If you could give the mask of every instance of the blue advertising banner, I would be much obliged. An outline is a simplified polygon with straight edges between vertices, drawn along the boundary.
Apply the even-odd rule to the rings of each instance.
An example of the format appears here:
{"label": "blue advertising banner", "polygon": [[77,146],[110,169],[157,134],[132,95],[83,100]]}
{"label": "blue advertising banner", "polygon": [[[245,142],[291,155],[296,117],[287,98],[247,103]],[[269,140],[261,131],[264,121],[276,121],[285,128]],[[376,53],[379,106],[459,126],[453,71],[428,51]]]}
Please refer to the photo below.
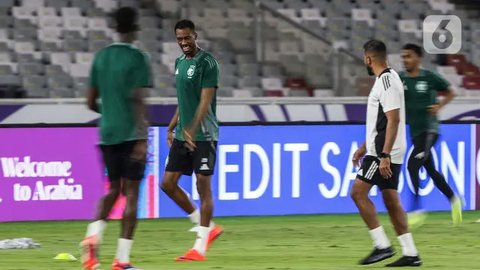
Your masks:
{"label": "blue advertising banner", "polygon": [[[349,196],[357,170],[351,163],[352,155],[365,138],[365,129],[363,125],[288,125],[286,126],[225,126],[221,127],[217,156],[216,172],[212,180],[216,216],[261,215],[312,214],[327,213],[352,213],[358,211]],[[472,183],[470,162],[472,155],[472,129],[474,125],[464,124],[442,125],[441,136],[432,153],[436,164],[456,192],[465,198],[465,209],[472,209],[471,200]],[[434,187],[423,169],[420,174],[421,180],[421,193],[424,207],[428,210],[449,210],[449,201]],[[159,217],[182,217],[186,215],[162,192],[159,202]],[[402,172],[399,189],[404,206],[409,209],[411,202],[413,187],[404,165]],[[162,175],[169,149],[166,142],[166,128],[160,128],[159,137],[160,176]],[[183,176],[180,181],[181,185],[198,204],[194,177]],[[380,195],[374,187],[371,196],[379,211],[385,211]],[[409,143],[408,154],[412,150]]]}

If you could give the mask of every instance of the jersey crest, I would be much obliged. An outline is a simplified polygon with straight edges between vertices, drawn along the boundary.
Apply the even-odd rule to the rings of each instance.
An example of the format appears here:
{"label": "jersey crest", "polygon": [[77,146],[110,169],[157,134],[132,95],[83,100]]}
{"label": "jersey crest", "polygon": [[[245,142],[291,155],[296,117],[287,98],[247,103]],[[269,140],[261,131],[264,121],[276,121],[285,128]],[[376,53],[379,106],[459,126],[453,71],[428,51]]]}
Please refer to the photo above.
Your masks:
{"label": "jersey crest", "polygon": [[187,75],[190,80],[193,76],[194,76],[196,67],[195,65],[190,65],[190,66],[187,71]]}
{"label": "jersey crest", "polygon": [[415,87],[417,91],[418,92],[423,93],[427,91],[428,85],[426,81],[418,81],[415,86]]}

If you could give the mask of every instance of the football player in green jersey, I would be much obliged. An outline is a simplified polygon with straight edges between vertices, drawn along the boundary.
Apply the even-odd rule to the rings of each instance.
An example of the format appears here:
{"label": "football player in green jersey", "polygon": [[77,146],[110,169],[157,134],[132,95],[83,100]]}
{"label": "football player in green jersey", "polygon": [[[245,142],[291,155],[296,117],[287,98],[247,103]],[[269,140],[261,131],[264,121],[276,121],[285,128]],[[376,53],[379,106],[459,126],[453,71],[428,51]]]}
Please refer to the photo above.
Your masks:
{"label": "football player in green jersey", "polygon": [[[414,44],[407,44],[403,47],[402,56],[403,62],[405,69],[400,75],[405,87],[405,94],[407,121],[410,128],[410,135],[414,148],[408,160],[408,169],[415,191],[413,202],[413,211],[409,216],[409,221],[412,226],[417,226],[421,225],[426,217],[420,203],[419,190],[420,184],[419,171],[422,166],[424,167],[436,186],[450,201],[452,209],[452,219],[454,224],[459,224],[462,220],[462,207],[460,199],[454,193],[442,174],[436,169],[430,151],[431,147],[435,144],[439,136],[439,121],[437,117],[439,111],[454,98],[455,95],[449,83],[437,73],[421,68],[422,54],[422,48]],[[440,93],[444,94],[444,98],[439,103],[436,96]]]}
{"label": "football player in green jersey", "polygon": [[[193,228],[197,233],[197,239],[193,247],[176,261],[198,261],[205,260],[205,255],[209,245],[223,232],[223,228],[211,222],[213,211],[213,204],[211,188],[211,180],[214,170],[218,137],[218,122],[216,116],[216,91],[218,86],[219,72],[219,66],[217,60],[209,53],[198,47],[196,42],[197,36],[194,23],[188,20],[182,20],[177,23],[174,29],[177,41],[183,54],[175,61],[175,74],[177,93],[178,107],[168,127],[168,142],[170,150],[161,189],[179,206],[188,214],[192,222],[197,226]],[[192,175],[194,172],[197,180],[197,189],[200,197],[201,205],[200,211],[196,208],[182,188],[177,185],[181,175]]]}
{"label": "football player in green jersey", "polygon": [[[100,125],[100,146],[110,182],[110,190],[100,201],[96,221],[89,224],[85,239],[82,243],[84,251],[82,262],[85,270],[91,270],[98,269],[99,263],[97,253],[109,213],[121,192],[126,198],[126,205],[123,215],[121,230],[116,256],[112,265],[112,270],[137,270],[130,263],[129,255],[133,242],[133,235],[137,221],[137,208],[139,187],[145,171],[147,144],[147,123],[145,119],[144,97],[145,89],[151,85],[149,58],[132,44],[136,38],[136,32],[138,28],[136,23],[138,16],[136,10],[126,7],[118,10],[115,14],[116,26],[120,39],[120,43],[114,43],[96,53],[91,70],[90,81],[90,88],[87,93],[87,102],[90,109],[101,114]],[[101,106],[97,104],[97,98],[101,98]]]}

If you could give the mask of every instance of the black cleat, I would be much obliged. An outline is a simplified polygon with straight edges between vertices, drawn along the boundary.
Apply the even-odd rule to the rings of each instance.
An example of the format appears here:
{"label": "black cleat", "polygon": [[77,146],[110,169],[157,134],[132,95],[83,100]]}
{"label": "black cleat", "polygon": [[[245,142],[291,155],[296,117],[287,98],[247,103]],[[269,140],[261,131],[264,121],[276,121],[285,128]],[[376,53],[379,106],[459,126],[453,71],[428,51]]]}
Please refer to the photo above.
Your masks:
{"label": "black cleat", "polygon": [[359,264],[364,265],[372,264],[378,262],[382,261],[391,257],[395,255],[395,252],[392,247],[387,247],[389,248],[381,249],[375,248],[370,255],[365,258],[359,262]]}
{"label": "black cleat", "polygon": [[386,267],[402,267],[415,266],[417,267],[422,265],[422,261],[419,256],[403,256],[394,262],[386,265]]}

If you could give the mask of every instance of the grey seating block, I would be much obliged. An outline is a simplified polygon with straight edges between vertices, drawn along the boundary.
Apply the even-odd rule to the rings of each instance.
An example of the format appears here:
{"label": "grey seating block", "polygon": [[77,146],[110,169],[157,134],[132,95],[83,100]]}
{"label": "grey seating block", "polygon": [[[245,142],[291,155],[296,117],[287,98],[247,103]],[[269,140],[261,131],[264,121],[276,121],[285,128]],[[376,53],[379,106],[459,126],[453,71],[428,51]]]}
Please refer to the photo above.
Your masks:
{"label": "grey seating block", "polygon": [[61,66],[59,65],[46,65],[45,68],[45,72],[46,76],[50,76],[55,75],[64,74],[64,72]]}
{"label": "grey seating block", "polygon": [[53,75],[48,77],[47,82],[48,87],[53,88],[51,89],[69,88],[73,86],[73,82],[72,78],[68,75],[64,74],[59,74],[61,75]]}
{"label": "grey seating block", "polygon": [[8,65],[0,65],[0,75],[11,75],[13,72],[12,67]]}
{"label": "grey seating block", "polygon": [[243,88],[256,88],[260,87],[260,81],[259,77],[243,77],[238,80],[238,87]]}
{"label": "grey seating block", "polygon": [[15,4],[15,0],[1,0],[0,3],[0,7],[13,7]]}
{"label": "grey seating block", "polygon": [[238,77],[231,75],[223,75],[221,76],[220,77],[220,81],[219,83],[220,87],[237,87],[238,83]]}
{"label": "grey seating block", "polygon": [[17,54],[16,57],[17,62],[22,63],[30,63],[35,61],[35,59],[33,55],[31,54]]}
{"label": "grey seating block", "polygon": [[100,30],[89,30],[87,33],[87,38],[90,40],[104,40],[108,38],[105,32],[106,31]]}
{"label": "grey seating block", "polygon": [[23,86],[27,91],[32,89],[43,88],[46,86],[46,80],[44,76],[36,75],[32,75],[28,76],[23,76],[22,78],[22,82]]}
{"label": "grey seating block", "polygon": [[99,51],[107,46],[111,44],[111,41],[107,40],[91,40],[90,39],[88,48],[90,52],[95,52]]}
{"label": "grey seating block", "polygon": [[[0,25],[4,26],[5,27],[12,27],[13,25],[14,20],[13,17],[9,16],[6,16],[0,15]],[[1,0],[0,2],[2,2]]]}
{"label": "grey seating block", "polygon": [[65,51],[68,52],[81,52],[86,50],[87,46],[87,44],[85,40],[81,39],[68,39],[63,42],[63,46]]}
{"label": "grey seating block", "polygon": [[11,85],[15,86],[20,85],[20,79],[18,76],[9,74],[11,75],[0,75],[0,85]]}
{"label": "grey seating block", "polygon": [[46,52],[56,52],[61,51],[60,46],[55,42],[40,42],[40,47],[41,51]]}
{"label": "grey seating block", "polygon": [[78,7],[81,11],[81,12],[85,14],[89,9],[94,7],[94,5],[93,1],[79,0],[70,0],[72,8],[73,7]]}
{"label": "grey seating block", "polygon": [[46,0],[45,2],[46,6],[53,7],[60,9],[62,7],[68,7],[69,5],[69,1],[61,0]]}
{"label": "grey seating block", "polygon": [[69,88],[54,88],[49,90],[49,97],[52,98],[73,98],[75,95],[75,93],[73,89]]}
{"label": "grey seating block", "polygon": [[63,38],[67,40],[76,39],[81,39],[83,38],[80,32],[75,30],[62,30]]}
{"label": "grey seating block", "polygon": [[44,72],[44,65],[37,63],[22,63],[18,64],[18,70],[20,74],[25,75],[36,75],[43,74]]}

